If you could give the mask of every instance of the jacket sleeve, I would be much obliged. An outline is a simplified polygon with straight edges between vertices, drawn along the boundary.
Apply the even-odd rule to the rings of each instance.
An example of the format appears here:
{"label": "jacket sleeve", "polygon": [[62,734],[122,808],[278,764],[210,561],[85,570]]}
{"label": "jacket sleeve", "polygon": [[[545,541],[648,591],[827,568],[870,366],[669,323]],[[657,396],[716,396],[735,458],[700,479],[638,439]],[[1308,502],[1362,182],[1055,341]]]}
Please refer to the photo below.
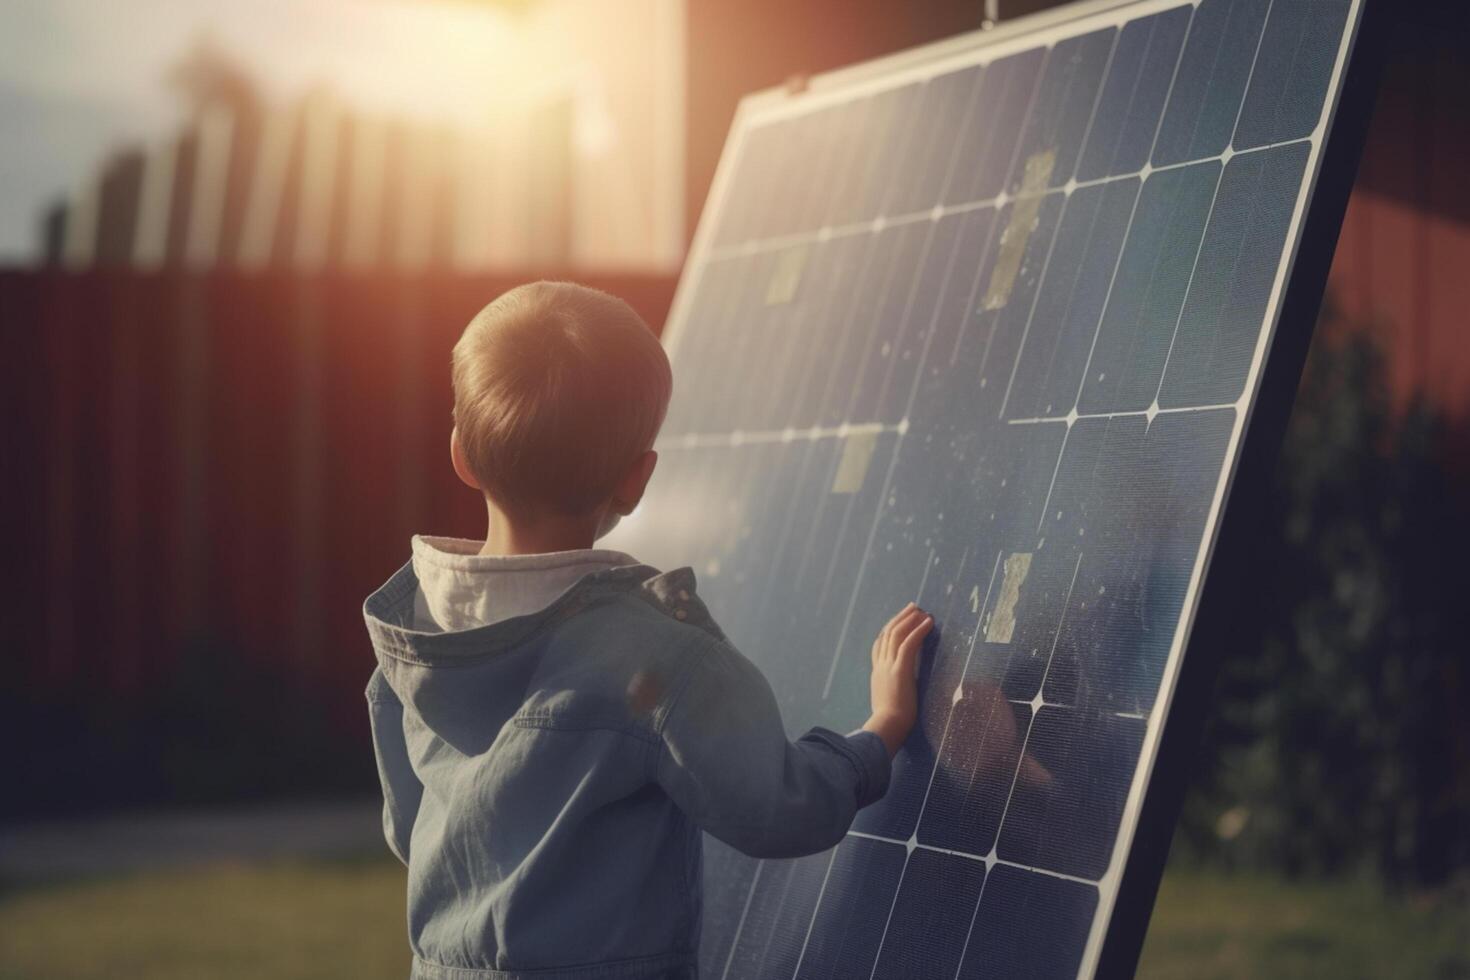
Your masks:
{"label": "jacket sleeve", "polygon": [[401,862],[408,864],[410,838],[422,796],[423,788],[410,764],[403,728],[403,706],[379,668],[375,667],[366,689],[373,743],[384,800],[382,820],[385,838],[390,849]]}
{"label": "jacket sleeve", "polygon": [[879,736],[862,730],[845,737],[825,728],[815,727],[793,743],[787,740],[779,710],[770,686],[756,667],[728,643],[714,640],[691,655],[681,684],[672,695],[661,724],[657,760],[657,780],[668,795],[701,829],[753,857],[792,857],[818,852],[836,845],[846,833],[859,809],[882,797],[888,786],[891,762]]}

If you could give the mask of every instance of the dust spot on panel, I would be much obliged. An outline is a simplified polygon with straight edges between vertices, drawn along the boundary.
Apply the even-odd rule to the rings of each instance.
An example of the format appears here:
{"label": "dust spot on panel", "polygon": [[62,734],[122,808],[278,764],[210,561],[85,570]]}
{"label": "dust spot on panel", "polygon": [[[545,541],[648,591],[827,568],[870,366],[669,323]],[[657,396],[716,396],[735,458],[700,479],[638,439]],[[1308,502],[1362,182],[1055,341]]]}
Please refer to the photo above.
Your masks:
{"label": "dust spot on panel", "polygon": [[845,494],[856,493],[861,487],[875,451],[878,433],[870,431],[865,431],[848,435],[844,443],[842,454],[833,481],[831,492]]}
{"label": "dust spot on panel", "polygon": [[1011,212],[1010,219],[1002,234],[999,250],[982,307],[986,311],[998,310],[1006,305],[1020,270],[1028,242],[1038,223],[1039,214],[1055,163],[1055,150],[1047,150],[1033,155],[1026,160],[1022,184]]}
{"label": "dust spot on panel", "polygon": [[807,259],[808,249],[804,245],[794,247],[786,251],[778,258],[774,272],[768,286],[765,297],[765,305],[780,305],[789,303],[794,299],[798,290]]}
{"label": "dust spot on panel", "polygon": [[711,558],[705,564],[704,570],[706,575],[710,577],[717,577],[720,572],[720,561],[716,558]]}
{"label": "dust spot on panel", "polygon": [[995,608],[987,623],[986,642],[1003,644],[1011,641],[1015,626],[1015,613],[1022,585],[1027,577],[1033,553],[1012,553],[1005,561],[1001,591]]}

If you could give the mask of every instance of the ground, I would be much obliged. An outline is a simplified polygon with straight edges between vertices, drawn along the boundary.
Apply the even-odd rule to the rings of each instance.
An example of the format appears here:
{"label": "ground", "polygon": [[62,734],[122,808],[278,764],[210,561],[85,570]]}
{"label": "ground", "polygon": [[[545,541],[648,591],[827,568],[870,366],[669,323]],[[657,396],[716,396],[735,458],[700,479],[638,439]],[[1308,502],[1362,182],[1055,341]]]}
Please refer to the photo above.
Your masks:
{"label": "ground", "polygon": [[[6,888],[0,895],[0,980],[75,980],[122,976],[165,980],[241,978],[399,980],[408,974],[403,919],[404,872],[397,864],[375,857],[247,864],[114,875],[98,879]],[[1345,978],[1470,978],[1470,903],[1445,898],[1387,899],[1370,883],[1294,884],[1262,877],[1170,872],[1160,893],[1139,975],[1148,978],[1324,977]]]}

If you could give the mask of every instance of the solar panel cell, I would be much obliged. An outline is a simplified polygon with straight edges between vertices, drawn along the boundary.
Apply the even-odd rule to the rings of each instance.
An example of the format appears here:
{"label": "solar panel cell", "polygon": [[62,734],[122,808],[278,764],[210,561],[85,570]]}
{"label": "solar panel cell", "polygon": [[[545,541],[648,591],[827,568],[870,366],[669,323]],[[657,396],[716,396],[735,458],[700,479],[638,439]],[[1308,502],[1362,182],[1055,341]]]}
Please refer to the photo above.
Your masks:
{"label": "solar panel cell", "polygon": [[1032,715],[1030,705],[1008,701],[999,687],[982,679],[965,682],[960,700],[954,703],[938,767],[929,786],[918,838],[924,844],[982,856],[991,853],[1021,757],[1022,743]]}
{"label": "solar panel cell", "polygon": [[1091,709],[1045,706],[1034,714],[996,848],[999,859],[1093,880],[1101,878],[1109,865],[1115,836],[1143,738],[1144,720]]}
{"label": "solar panel cell", "polygon": [[1035,310],[1030,317],[1002,407],[1007,418],[1020,418],[1063,415],[1075,405],[1090,349],[1090,342],[1099,324],[1139,190],[1137,179],[1126,179],[1081,188],[1069,197]]}
{"label": "solar panel cell", "polygon": [[745,922],[726,964],[725,976],[753,980],[794,976],[812,915],[832,858],[831,852],[793,860],[764,862],[756,873],[752,897],[743,911]]}
{"label": "solar panel cell", "polygon": [[800,980],[839,980],[870,975],[905,865],[905,849],[900,845],[851,836],[838,846],[819,908],[811,926],[796,977]]}
{"label": "solar panel cell", "polygon": [[1077,411],[1087,413],[1146,409],[1154,400],[1212,204],[1221,168],[1218,163],[1208,162],[1154,173],[1143,183],[1105,311],[1093,345]]}
{"label": "solar panel cell", "polygon": [[[916,848],[910,853],[884,934],[880,952],[871,974],[874,979],[908,980],[915,977],[952,977],[958,967],[962,949],[962,942],[985,878],[985,864],[980,861]],[[934,902],[935,895],[944,895],[950,900]]]}
{"label": "solar panel cell", "polygon": [[1312,134],[1323,114],[1324,98],[1337,57],[1343,30],[1351,6],[1349,0],[1274,0],[1232,144],[1238,150],[1298,139]]}
{"label": "solar panel cell", "polygon": [[1231,403],[1241,394],[1260,336],[1260,328],[1278,272],[1287,232],[1297,202],[1310,146],[1303,142],[1235,156],[1227,163],[1172,348],[1158,400],[1162,407]]}
{"label": "solar panel cell", "polygon": [[1121,31],[1099,99],[1076,177],[1081,182],[1119,174],[1137,173],[1146,162],[1160,124],[1164,103],[1180,59],[1182,45],[1194,8],[1183,6],[1155,15],[1131,21]]}
{"label": "solar panel cell", "polygon": [[[1060,187],[1073,177],[1076,162],[1085,139],[1118,32],[1109,28],[1059,42],[1051,51],[1021,141],[1020,159],[1024,161],[1049,150],[1055,155],[1048,186]],[[1021,175],[1013,170],[1010,192],[1019,192],[1022,184]]]}
{"label": "solar panel cell", "polygon": [[1152,165],[1158,167],[1217,156],[1226,148],[1235,129],[1271,0],[1201,0],[1196,10],[1152,156]]}
{"label": "solar panel cell", "polygon": [[893,189],[886,209],[888,214],[901,215],[932,208],[939,200],[948,174],[956,159],[956,151],[964,126],[956,123],[964,118],[965,107],[974,97],[984,69],[972,67],[935,77],[926,82],[915,111],[915,128],[912,139],[913,148],[907,159],[904,176]]}
{"label": "solar panel cell", "polygon": [[1037,48],[1000,59],[989,65],[966,112],[968,121],[943,201],[947,204],[959,204],[993,198],[1005,188],[1017,155],[1018,140],[1029,111],[1047,54],[1046,50]]}
{"label": "solar panel cell", "polygon": [[1021,977],[1063,977],[1076,975],[1088,936],[1078,924],[1092,920],[1098,897],[1095,887],[998,864],[991,872],[975,920],[958,978],[962,980]]}

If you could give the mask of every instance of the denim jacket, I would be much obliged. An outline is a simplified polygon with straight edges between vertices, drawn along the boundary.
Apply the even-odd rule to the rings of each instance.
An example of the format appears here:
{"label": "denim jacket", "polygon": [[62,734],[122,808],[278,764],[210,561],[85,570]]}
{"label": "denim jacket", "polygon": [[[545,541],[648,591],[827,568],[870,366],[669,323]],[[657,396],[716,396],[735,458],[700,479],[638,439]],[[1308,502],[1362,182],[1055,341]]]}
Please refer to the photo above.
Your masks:
{"label": "denim jacket", "polygon": [[383,821],[387,845],[408,868],[408,929],[415,977],[424,980],[642,980],[695,977],[701,909],[702,830],[755,857],[789,857],[830,849],[845,835],[858,809],[884,795],[891,765],[881,739],[866,730],[844,736],[820,727],[788,742],[772,691],[758,669],[728,642],[697,596],[691,569],[663,573],[643,564],[588,573],[539,612],[472,628],[438,633],[413,629],[416,579],[410,562],[368,599],[363,610],[378,662],[365,689],[384,800]]}

